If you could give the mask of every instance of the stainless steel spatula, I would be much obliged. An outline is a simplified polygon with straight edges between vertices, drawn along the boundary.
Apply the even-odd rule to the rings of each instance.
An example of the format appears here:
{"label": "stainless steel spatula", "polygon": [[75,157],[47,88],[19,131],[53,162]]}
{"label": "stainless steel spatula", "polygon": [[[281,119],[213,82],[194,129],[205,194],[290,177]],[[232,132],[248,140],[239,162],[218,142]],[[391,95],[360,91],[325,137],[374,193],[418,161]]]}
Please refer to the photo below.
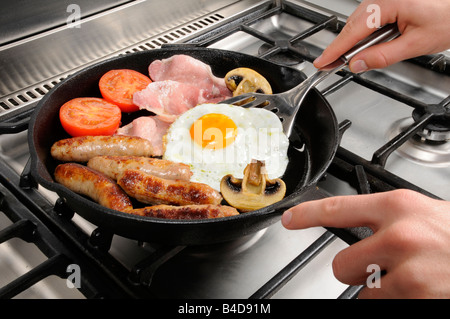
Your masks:
{"label": "stainless steel spatula", "polygon": [[[396,24],[389,24],[379,29],[363,40],[337,60],[330,64],[320,69],[297,86],[283,93],[270,95],[257,93],[247,93],[228,99],[222,103],[237,104],[243,107],[253,107],[267,109],[277,114],[282,122],[283,129],[286,135],[290,138],[297,113],[303,101],[309,90],[315,86],[324,79],[345,67],[348,63],[356,54],[369,47],[376,44],[389,41],[401,35]],[[246,104],[245,101],[251,101]]]}

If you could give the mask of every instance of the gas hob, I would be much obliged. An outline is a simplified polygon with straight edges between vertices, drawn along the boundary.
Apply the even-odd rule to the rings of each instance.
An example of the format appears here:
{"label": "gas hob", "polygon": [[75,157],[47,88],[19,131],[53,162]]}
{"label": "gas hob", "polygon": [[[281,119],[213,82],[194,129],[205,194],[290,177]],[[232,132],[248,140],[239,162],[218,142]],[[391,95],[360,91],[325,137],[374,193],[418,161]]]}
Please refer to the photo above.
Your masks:
{"label": "gas hob", "polygon": [[[5,201],[0,218],[0,270],[4,275],[0,282],[0,296],[11,298],[232,298],[355,298],[360,287],[349,287],[337,281],[333,276],[331,264],[336,253],[358,239],[362,232],[335,234],[321,227],[290,232],[277,223],[255,234],[227,243],[194,247],[171,247],[139,242],[115,235],[111,238],[75,213],[66,213],[57,195],[35,186],[28,172],[27,118],[40,99],[55,85],[74,72],[98,61],[117,55],[158,48],[168,45],[191,45],[237,51],[267,59],[299,69],[308,75],[315,71],[312,62],[333,39],[345,23],[346,16],[358,5],[358,1],[219,1],[212,3],[201,1],[165,2],[163,7],[159,1],[125,1],[103,6],[81,17],[79,29],[67,26],[67,11],[49,28],[44,28],[38,33],[5,40],[0,47],[4,77],[0,86],[0,105],[4,110],[0,114],[0,175]],[[445,120],[426,117],[434,110],[448,110],[450,82],[447,51],[440,54],[399,63],[389,68],[355,75],[345,69],[319,85],[318,89],[326,98],[335,112],[341,127],[342,139],[336,158],[318,186],[326,196],[344,195],[391,190],[397,188],[408,188],[450,201],[448,183],[450,176],[450,144]],[[80,289],[67,286],[67,266],[74,264],[91,271],[83,275]],[[48,43],[53,43],[57,49],[48,53]],[[12,211],[10,207],[18,207],[19,213]]]}

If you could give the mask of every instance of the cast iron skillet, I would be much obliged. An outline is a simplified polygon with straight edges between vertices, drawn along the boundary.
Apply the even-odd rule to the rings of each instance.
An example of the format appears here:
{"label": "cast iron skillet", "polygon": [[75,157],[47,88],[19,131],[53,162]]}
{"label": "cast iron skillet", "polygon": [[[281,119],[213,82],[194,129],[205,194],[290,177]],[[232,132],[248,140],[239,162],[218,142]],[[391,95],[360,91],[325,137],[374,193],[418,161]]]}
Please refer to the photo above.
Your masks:
{"label": "cast iron skillet", "polygon": [[[50,148],[53,143],[60,139],[69,137],[62,128],[58,117],[59,107],[72,98],[96,96],[101,97],[98,87],[98,81],[103,74],[112,69],[129,68],[148,74],[148,66],[154,59],[164,59],[176,54],[187,54],[210,65],[216,76],[223,77],[229,70],[239,67],[249,67],[261,73],[271,83],[274,93],[282,92],[293,87],[305,78],[303,73],[295,69],[278,65],[256,57],[230,51],[202,48],[182,47],[178,46],[135,53],[101,62],[85,69],[64,80],[47,93],[37,106],[31,118],[28,139],[31,156],[31,173],[34,179],[45,188],[57,193],[67,204],[74,211],[103,230],[129,238],[144,241],[175,245],[196,245],[223,242],[247,235],[267,227],[278,220],[285,209],[305,200],[305,194],[315,190],[317,182],[327,169],[333,158],[339,143],[338,125],[333,111],[323,96],[316,90],[312,90],[308,95],[297,117],[294,133],[306,146],[299,149],[290,146],[288,168],[283,178],[287,186],[287,194],[283,200],[266,208],[232,217],[202,220],[170,220],[136,216],[105,208],[85,197],[78,195],[53,180],[53,172],[58,163],[50,156]],[[142,113],[124,115],[123,125]]]}

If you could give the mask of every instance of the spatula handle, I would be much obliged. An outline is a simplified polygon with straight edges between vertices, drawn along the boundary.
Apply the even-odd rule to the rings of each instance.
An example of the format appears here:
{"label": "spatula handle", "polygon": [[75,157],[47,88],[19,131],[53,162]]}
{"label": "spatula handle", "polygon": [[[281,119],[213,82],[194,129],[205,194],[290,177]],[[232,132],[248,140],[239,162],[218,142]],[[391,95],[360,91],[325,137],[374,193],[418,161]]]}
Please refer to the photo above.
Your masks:
{"label": "spatula handle", "polygon": [[362,40],[346,53],[342,57],[348,62],[358,53],[376,44],[387,42],[396,38],[401,34],[398,29],[397,24],[389,24],[384,26],[376,31],[366,38]]}

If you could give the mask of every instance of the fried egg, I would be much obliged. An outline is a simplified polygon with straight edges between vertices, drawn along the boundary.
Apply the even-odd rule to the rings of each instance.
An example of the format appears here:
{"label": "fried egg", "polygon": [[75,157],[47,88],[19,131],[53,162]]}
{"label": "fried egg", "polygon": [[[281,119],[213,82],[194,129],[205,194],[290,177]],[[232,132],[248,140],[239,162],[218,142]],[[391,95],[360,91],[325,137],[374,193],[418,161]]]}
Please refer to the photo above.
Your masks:
{"label": "fried egg", "polygon": [[201,104],[180,115],[170,127],[165,137],[165,146],[164,159],[184,163],[190,165],[193,174],[191,180],[197,182],[204,183],[220,191],[220,182],[223,176],[230,174],[237,178],[242,178],[245,167],[253,160],[264,161],[267,174],[270,179],[281,177],[285,172],[288,162],[287,152],[289,145],[289,141],[283,130],[279,118],[273,113],[263,109],[247,108],[226,104]]}

